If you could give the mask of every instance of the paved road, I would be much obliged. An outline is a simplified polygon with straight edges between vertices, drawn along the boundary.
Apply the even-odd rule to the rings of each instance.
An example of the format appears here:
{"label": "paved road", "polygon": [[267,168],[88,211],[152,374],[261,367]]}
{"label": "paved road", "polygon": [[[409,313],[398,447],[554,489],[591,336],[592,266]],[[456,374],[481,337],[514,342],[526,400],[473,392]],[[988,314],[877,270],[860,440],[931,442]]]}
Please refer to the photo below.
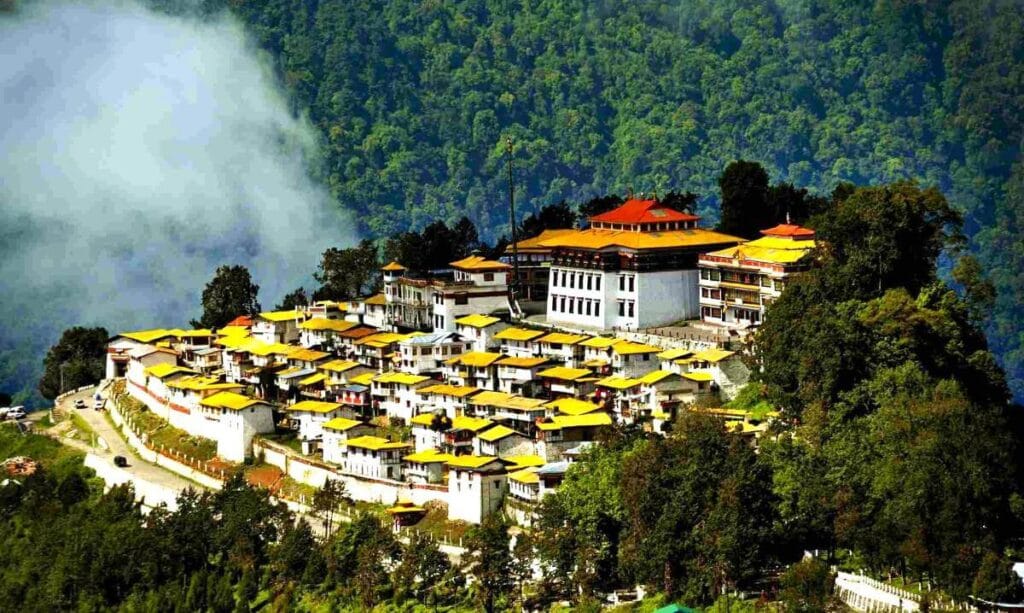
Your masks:
{"label": "paved road", "polygon": [[[123,469],[134,477],[177,491],[190,487],[194,489],[202,489],[202,487],[165,469],[145,461],[136,456],[122,436],[110,422],[104,411],[94,411],[92,397],[95,392],[95,387],[67,397],[58,405],[60,409],[68,413],[76,413],[83,418],[98,436],[103,439],[105,446],[89,448],[81,442],[76,445],[65,438],[61,441],[84,449],[111,462],[116,455],[124,456],[128,461],[128,466]],[[78,399],[85,399],[87,409],[74,409],[74,402]]]}

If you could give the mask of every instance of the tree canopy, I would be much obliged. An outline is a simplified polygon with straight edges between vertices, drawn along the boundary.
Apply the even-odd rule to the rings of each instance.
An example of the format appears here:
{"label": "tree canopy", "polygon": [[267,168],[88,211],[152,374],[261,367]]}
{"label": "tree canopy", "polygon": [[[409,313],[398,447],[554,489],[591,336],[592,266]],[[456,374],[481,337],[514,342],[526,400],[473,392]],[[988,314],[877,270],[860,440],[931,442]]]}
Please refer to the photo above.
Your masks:
{"label": "tree canopy", "polygon": [[207,283],[202,293],[202,305],[203,313],[200,319],[191,323],[195,326],[205,328],[219,328],[241,315],[254,315],[260,312],[261,308],[258,298],[259,286],[254,283],[247,268],[240,265],[223,265],[217,269],[211,281]]}
{"label": "tree canopy", "polygon": [[73,327],[64,331],[58,343],[51,347],[44,360],[44,372],[38,384],[39,393],[45,398],[53,399],[64,391],[75,389],[82,386],[96,383],[104,377],[105,371],[106,344],[109,339],[109,333],[103,328]]}

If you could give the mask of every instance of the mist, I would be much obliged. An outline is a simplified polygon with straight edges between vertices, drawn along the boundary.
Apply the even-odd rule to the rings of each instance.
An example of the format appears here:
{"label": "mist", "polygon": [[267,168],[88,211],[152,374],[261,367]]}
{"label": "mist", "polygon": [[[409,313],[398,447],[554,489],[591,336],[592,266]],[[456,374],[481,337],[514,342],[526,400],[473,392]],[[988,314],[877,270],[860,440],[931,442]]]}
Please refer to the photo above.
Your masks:
{"label": "mist", "polygon": [[[247,38],[242,26],[227,14],[201,20],[156,14],[135,3],[110,1],[89,3],[47,2],[23,5],[0,19],[0,352],[32,348],[35,372],[46,348],[70,325],[105,325],[111,332],[149,326],[182,326],[200,314],[199,295],[219,264],[244,264],[254,274],[263,307],[270,308],[290,289],[309,284],[320,253],[328,246],[344,246],[355,240],[349,225],[324,188],[309,177],[317,150],[313,127],[293,116],[266,59]],[[14,366],[0,355],[0,382],[7,392],[34,386],[36,381],[2,381],[13,369],[25,376],[25,365]]]}

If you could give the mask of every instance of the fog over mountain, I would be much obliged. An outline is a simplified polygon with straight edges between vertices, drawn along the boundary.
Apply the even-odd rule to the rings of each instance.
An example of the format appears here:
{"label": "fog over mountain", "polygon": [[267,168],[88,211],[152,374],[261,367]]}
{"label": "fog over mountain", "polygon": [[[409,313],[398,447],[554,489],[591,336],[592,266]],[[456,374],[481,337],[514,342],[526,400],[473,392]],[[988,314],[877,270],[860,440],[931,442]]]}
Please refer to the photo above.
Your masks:
{"label": "fog over mountain", "polygon": [[0,17],[0,167],[0,382],[15,373],[21,382],[8,380],[4,392],[34,387],[41,354],[70,324],[104,325],[111,329],[184,325],[199,313],[199,294],[218,264],[248,265],[260,287],[263,306],[272,306],[285,292],[307,281],[323,248],[348,244],[354,236],[344,215],[330,205],[327,192],[308,175],[316,138],[307,123],[293,117],[262,54],[248,41],[242,26],[227,14],[204,20],[157,15],[132,2],[48,2],[24,5]]}

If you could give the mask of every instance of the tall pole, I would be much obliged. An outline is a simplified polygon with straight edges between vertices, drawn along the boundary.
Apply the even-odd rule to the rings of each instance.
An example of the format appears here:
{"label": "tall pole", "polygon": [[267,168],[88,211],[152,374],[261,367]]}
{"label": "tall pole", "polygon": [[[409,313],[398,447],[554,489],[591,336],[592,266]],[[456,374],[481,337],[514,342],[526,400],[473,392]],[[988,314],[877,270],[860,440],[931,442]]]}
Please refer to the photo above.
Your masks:
{"label": "tall pole", "polygon": [[510,218],[512,253],[512,262],[513,266],[512,279],[510,286],[510,294],[513,302],[517,299],[519,281],[518,251],[517,244],[518,240],[517,235],[517,227],[514,204],[513,161],[513,142],[511,137],[506,137],[507,164]]}

